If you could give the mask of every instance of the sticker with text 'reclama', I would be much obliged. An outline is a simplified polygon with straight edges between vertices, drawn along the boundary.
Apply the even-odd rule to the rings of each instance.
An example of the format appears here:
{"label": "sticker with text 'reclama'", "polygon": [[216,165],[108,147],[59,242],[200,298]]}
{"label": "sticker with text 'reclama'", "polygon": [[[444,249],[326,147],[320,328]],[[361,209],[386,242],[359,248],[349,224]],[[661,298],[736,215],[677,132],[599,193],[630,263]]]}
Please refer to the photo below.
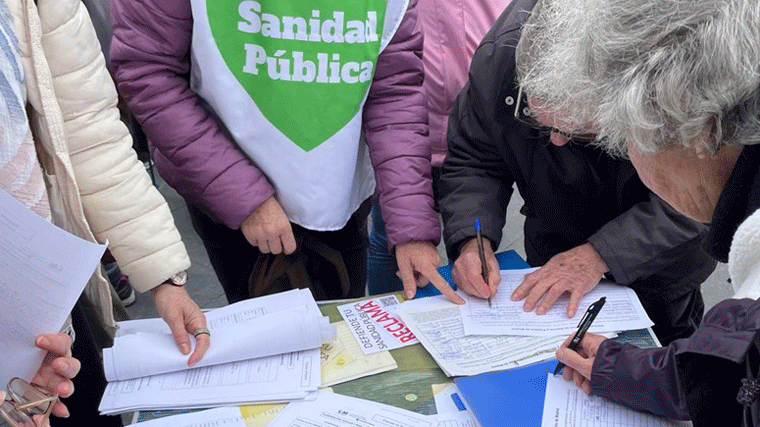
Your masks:
{"label": "sticker with text 'reclama'", "polygon": [[389,350],[417,343],[419,342],[414,335],[398,317],[396,313],[396,306],[401,302],[393,295],[360,301],[339,306],[338,310],[350,329],[365,354],[369,354],[380,351]]}

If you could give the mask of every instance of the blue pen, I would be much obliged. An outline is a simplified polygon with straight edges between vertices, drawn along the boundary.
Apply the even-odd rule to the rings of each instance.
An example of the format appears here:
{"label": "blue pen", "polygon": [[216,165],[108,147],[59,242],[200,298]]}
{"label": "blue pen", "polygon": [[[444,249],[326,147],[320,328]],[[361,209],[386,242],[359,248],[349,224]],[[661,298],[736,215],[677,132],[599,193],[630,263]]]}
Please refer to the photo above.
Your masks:
{"label": "blue pen", "polygon": [[[486,263],[482,233],[478,219],[474,219],[474,227],[475,229],[479,255],[481,263],[481,271],[484,282],[488,287],[488,271]],[[490,309],[491,306],[491,297],[489,296],[487,301]],[[489,293],[490,296],[490,288],[489,289]]]}

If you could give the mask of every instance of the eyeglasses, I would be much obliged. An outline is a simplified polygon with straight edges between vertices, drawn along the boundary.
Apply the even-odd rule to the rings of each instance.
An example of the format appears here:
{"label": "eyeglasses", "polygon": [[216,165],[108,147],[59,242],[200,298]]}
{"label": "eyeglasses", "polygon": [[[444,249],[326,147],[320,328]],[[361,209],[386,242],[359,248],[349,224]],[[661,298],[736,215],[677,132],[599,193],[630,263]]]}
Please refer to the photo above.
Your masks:
{"label": "eyeglasses", "polygon": [[563,131],[554,127],[544,125],[535,118],[535,115],[526,102],[523,105],[522,92],[522,87],[519,87],[518,94],[514,114],[515,120],[532,128],[547,134],[553,133],[557,133],[578,143],[590,143],[596,141],[597,135],[593,133],[578,134],[574,134]]}
{"label": "eyeglasses", "polygon": [[36,427],[37,424],[33,421],[32,417],[36,415],[42,415],[44,420],[48,419],[58,396],[40,387],[19,378],[14,378],[9,381],[7,388],[8,395],[11,399],[4,400],[0,406],[0,415],[8,422],[11,427]]}

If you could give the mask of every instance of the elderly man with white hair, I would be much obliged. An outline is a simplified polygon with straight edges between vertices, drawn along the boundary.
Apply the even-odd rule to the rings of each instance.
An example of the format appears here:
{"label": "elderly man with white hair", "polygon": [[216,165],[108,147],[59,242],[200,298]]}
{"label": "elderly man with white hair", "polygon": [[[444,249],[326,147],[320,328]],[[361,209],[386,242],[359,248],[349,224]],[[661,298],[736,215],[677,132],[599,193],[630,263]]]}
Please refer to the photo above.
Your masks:
{"label": "elderly man with white hair", "polygon": [[640,349],[588,333],[576,352],[563,347],[556,356],[568,366],[562,375],[575,381],[583,390],[634,408],[673,418],[690,419],[698,426],[760,426],[760,381],[757,374],[760,367],[760,207],[760,6],[756,0],[550,0],[540,2],[524,28],[517,50],[519,82],[543,124],[556,127],[558,132],[594,132],[598,147],[628,157],[644,183],[682,214],[710,226],[704,249],[716,259],[728,261],[735,296],[712,307],[692,337],[680,339],[661,349]]}

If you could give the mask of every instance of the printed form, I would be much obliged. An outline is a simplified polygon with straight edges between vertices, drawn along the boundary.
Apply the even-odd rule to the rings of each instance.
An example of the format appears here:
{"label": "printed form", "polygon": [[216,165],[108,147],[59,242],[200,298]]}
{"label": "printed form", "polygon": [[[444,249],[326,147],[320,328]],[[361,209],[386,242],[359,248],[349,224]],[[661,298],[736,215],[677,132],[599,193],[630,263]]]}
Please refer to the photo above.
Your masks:
{"label": "printed form", "polygon": [[[301,421],[316,419],[317,424],[305,424],[310,427],[323,425],[333,427],[338,426],[355,427],[359,425],[368,427],[377,426],[388,427],[389,425],[397,427],[477,427],[469,414],[465,412],[450,413],[427,416],[413,413],[373,402],[338,395],[326,396],[332,404],[326,409],[342,416],[341,421],[336,421],[327,414],[314,414],[314,410],[300,418]],[[255,405],[257,406],[222,407],[184,414],[170,416],[134,424],[129,427],[203,427],[208,426],[223,427],[259,427],[281,425],[282,421],[272,422],[283,409],[281,405],[273,406]],[[321,419],[330,419],[329,424],[320,424]],[[284,425],[299,426],[304,424],[291,423]],[[351,424],[352,417],[360,424]],[[355,412],[367,409],[367,414]],[[317,400],[324,403],[327,399]]]}
{"label": "printed form", "polygon": [[34,345],[34,338],[41,333],[57,333],[61,329],[80,295],[98,265],[106,246],[86,241],[59,228],[29,210],[4,191],[0,191],[0,331],[0,352],[3,356],[3,362],[0,366],[0,387],[4,387],[12,377],[19,377],[30,381],[40,365],[45,353]]}
{"label": "printed form", "polygon": [[439,295],[405,302],[398,307],[398,314],[415,335],[445,373],[449,376],[474,375],[485,372],[516,367],[551,358],[567,336],[541,337],[512,336],[506,335],[476,335],[466,336],[459,306],[448,301],[445,297]]}
{"label": "printed form", "polygon": [[685,427],[693,425],[690,421],[681,421],[662,418],[647,413],[635,411],[604,399],[600,397],[587,395],[571,381],[566,381],[562,377],[548,374],[545,399],[542,420],[542,427]]}
{"label": "printed form", "polygon": [[570,297],[566,294],[561,296],[550,310],[545,315],[536,315],[535,311],[525,312],[522,308],[524,301],[512,301],[510,296],[523,280],[524,275],[537,269],[501,270],[501,281],[497,293],[492,299],[490,308],[486,300],[463,294],[466,304],[460,306],[466,335],[497,335],[548,336],[569,335],[577,330],[579,322],[589,305],[604,295],[606,303],[588,331],[596,333],[605,333],[629,330],[645,329],[653,325],[635,293],[632,289],[604,280],[582,298],[578,311],[573,318],[567,318],[566,309]]}
{"label": "printed form", "polygon": [[241,407],[220,407],[206,410],[183,414],[169,416],[152,420],[131,424],[130,427],[191,427],[208,426],[241,427],[249,427],[241,411]]}
{"label": "printed form", "polygon": [[[306,398],[318,389],[321,381],[320,350],[324,342],[335,340],[335,327],[320,313],[309,289],[290,291],[247,300],[209,311],[206,315],[209,328],[212,332],[213,344],[200,363],[192,369],[187,368],[185,355],[181,354],[174,343],[167,325],[160,319],[144,319],[121,323],[113,348],[104,350],[107,376],[121,375],[125,379],[109,381],[99,409],[104,414],[116,413],[141,409],[178,409],[265,402],[283,402]],[[150,370],[161,373],[145,375]]]}
{"label": "printed form", "polygon": [[240,405],[248,403],[281,402],[308,398],[311,393],[317,390],[320,384],[320,350],[316,349],[237,362],[115,382],[109,382],[102,398],[99,409],[102,414],[112,414],[137,410],[204,408],[223,405]]}
{"label": "printed form", "polygon": [[[335,327],[329,324],[329,319],[321,314],[309,290],[302,289],[246,300],[207,312],[206,316],[213,343],[196,368],[318,348],[325,342],[335,340]],[[120,381],[153,375],[187,370],[187,356],[178,351],[167,325],[162,319],[155,318],[120,322],[120,327],[114,342],[114,346],[103,350],[106,377],[108,381]]]}

